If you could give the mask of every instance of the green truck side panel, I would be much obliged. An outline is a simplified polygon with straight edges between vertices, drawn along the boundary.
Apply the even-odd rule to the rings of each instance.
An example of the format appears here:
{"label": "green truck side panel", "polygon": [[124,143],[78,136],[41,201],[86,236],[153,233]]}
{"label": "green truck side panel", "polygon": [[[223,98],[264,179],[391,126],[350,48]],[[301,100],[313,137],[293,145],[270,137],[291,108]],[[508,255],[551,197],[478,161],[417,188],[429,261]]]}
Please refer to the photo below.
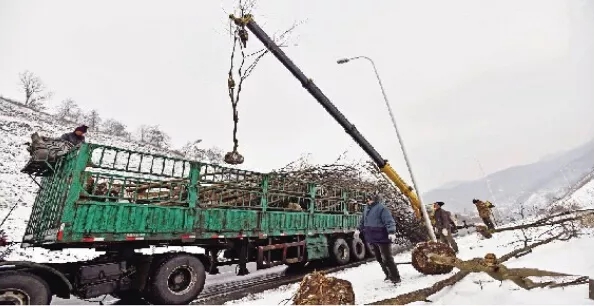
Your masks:
{"label": "green truck side panel", "polygon": [[[306,235],[309,258],[321,258],[327,256],[327,239],[322,234],[354,231],[361,216],[360,212],[349,211],[346,202],[354,199],[359,200],[364,196],[363,192],[307,183],[295,190],[294,181],[289,189],[280,174],[264,174],[94,144],[83,144],[79,150],[70,153],[57,163],[55,175],[42,179],[42,187],[37,195],[23,241],[33,244],[82,242],[91,237],[114,241],[126,240],[131,236],[142,236],[157,240],[178,239],[184,235],[191,235],[198,239],[208,239],[218,236],[229,238],[244,236],[258,237],[275,236]],[[278,203],[304,203],[308,207],[302,211],[289,211]]]}
{"label": "green truck side panel", "polygon": [[[324,214],[310,214],[303,212],[264,212],[256,210],[224,209],[219,208],[209,209],[203,209],[172,207],[142,206],[130,204],[108,203],[82,203],[76,205],[76,213],[73,224],[65,228],[64,237],[65,241],[80,241],[86,236],[91,236],[103,238],[110,237],[115,240],[125,240],[126,235],[167,235],[173,239],[179,239],[180,235],[189,234],[196,235],[196,239],[207,239],[219,234],[228,238],[243,236],[257,237],[263,234],[269,236],[294,235],[312,235],[316,233],[328,233],[345,230],[353,231],[358,221],[358,215],[347,216]],[[317,226],[308,226],[309,220],[317,220]]]}

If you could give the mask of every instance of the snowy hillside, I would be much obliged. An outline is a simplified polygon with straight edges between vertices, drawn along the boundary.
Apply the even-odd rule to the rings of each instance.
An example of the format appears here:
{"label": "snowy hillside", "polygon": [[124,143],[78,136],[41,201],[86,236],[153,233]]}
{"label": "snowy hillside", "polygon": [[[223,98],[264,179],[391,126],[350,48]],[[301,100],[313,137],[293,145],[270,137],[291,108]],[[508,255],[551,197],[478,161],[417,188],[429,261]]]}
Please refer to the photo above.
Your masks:
{"label": "snowy hillside", "polygon": [[[530,205],[539,204],[547,205],[557,199],[562,197],[575,186],[579,186],[585,177],[590,178],[594,170],[594,139],[584,144],[531,164],[514,166],[488,175],[486,179],[464,182],[457,184],[452,183],[427,192],[423,195],[426,201],[445,201],[454,212],[474,212],[471,202],[471,198],[486,198],[490,200],[495,200],[499,214],[509,216],[517,213],[516,206],[521,203],[526,203]],[[489,186],[493,192],[493,197],[489,190]],[[489,181],[488,187],[485,180]]]}
{"label": "snowy hillside", "polygon": [[[18,241],[22,239],[32,206],[38,187],[27,175],[20,173],[20,169],[25,165],[28,160],[29,156],[23,143],[30,141],[30,135],[34,132],[39,132],[44,135],[57,137],[66,132],[71,132],[75,126],[61,124],[50,115],[34,111],[0,99],[0,218],[4,218],[8,213],[9,209],[16,203],[18,203],[15,209],[2,227],[8,235],[10,241]],[[87,141],[135,150],[170,155],[168,152],[149,146],[125,139],[99,133],[88,132]],[[21,250],[17,249],[7,258],[14,259],[24,256],[30,258],[31,252],[27,251],[28,256]],[[74,252],[77,258],[95,255],[87,250],[74,250],[66,253]],[[56,252],[52,252],[50,259],[66,258]],[[39,250],[40,254],[46,254],[45,250]]]}

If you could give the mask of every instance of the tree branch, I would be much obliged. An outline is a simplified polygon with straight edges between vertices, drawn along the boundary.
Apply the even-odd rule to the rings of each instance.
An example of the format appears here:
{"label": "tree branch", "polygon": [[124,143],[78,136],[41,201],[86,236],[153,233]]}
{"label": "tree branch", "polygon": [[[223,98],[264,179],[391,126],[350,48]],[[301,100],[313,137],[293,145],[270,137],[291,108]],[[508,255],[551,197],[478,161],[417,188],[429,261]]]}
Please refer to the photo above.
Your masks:
{"label": "tree branch", "polygon": [[[429,287],[424,288],[400,295],[396,297],[382,300],[377,302],[370,303],[369,305],[402,305],[418,301],[427,301],[430,296],[440,291],[446,287],[454,285],[470,273],[477,272],[482,272],[493,273],[493,268],[488,268],[489,261],[492,260],[495,254],[487,254],[491,256],[487,260],[479,258],[463,261],[454,257],[445,257],[433,254],[426,254],[430,259],[438,263],[456,266],[460,271],[448,278],[438,282]],[[533,269],[509,269],[500,264],[522,253],[553,241],[565,238],[566,232],[562,232],[554,236],[513,251],[502,256],[496,262],[498,267],[505,267],[504,271],[508,271],[508,276],[506,279],[504,274],[502,275],[494,274],[504,280],[508,279],[515,282],[521,279],[520,283],[524,286],[531,289],[535,286],[544,286],[536,282],[531,284],[524,279],[523,275],[534,274],[561,276],[567,276],[567,274]],[[562,286],[562,284],[553,283],[549,283],[545,286]],[[581,284],[580,279],[572,281],[576,284]]]}

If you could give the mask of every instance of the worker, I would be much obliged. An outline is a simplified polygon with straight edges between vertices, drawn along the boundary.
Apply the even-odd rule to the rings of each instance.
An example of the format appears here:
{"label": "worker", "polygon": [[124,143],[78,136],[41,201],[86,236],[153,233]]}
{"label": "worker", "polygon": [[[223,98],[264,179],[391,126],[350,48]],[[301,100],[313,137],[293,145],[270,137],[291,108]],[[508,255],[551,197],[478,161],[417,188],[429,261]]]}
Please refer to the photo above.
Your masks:
{"label": "worker", "polygon": [[479,216],[483,221],[490,231],[495,229],[495,227],[491,219],[492,211],[491,213],[491,208],[495,207],[492,203],[488,202],[484,202],[480,200],[476,199],[473,199],[472,203],[475,204],[479,214]]}
{"label": "worker", "polygon": [[78,127],[72,132],[63,134],[59,139],[65,141],[67,141],[76,146],[80,144],[85,142],[85,135],[88,129],[87,125],[82,125]]}
{"label": "worker", "polygon": [[391,248],[391,244],[395,242],[396,238],[396,223],[391,213],[381,202],[381,198],[379,194],[375,194],[366,196],[367,204],[364,209],[360,223],[354,235],[358,239],[360,232],[364,233],[365,242],[370,244],[373,249],[376,258],[386,276],[385,280],[388,280],[394,283],[401,283],[400,275],[392,254]]}
{"label": "worker", "polygon": [[442,206],[446,203],[442,202],[435,202],[433,206],[434,206],[436,225],[437,231],[439,234],[439,238],[443,243],[447,244],[458,254],[458,247],[452,235],[451,226],[452,220],[449,212],[443,209]]}

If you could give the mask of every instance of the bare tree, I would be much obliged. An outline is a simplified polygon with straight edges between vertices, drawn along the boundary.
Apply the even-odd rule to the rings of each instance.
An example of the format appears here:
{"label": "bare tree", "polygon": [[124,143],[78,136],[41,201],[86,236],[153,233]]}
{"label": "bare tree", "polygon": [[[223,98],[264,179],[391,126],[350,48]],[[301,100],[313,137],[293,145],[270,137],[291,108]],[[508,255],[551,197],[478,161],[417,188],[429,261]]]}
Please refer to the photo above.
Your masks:
{"label": "bare tree", "polygon": [[[238,105],[245,80],[250,76],[259,62],[270,51],[266,48],[248,50],[247,44],[248,38],[248,32],[246,28],[246,23],[251,18],[251,14],[255,6],[255,0],[239,0],[238,5],[230,16],[230,22],[229,27],[232,38],[232,48],[230,58],[230,64],[227,81],[228,87],[228,91],[233,113],[233,150],[225,154],[224,161],[229,164],[241,164],[244,160],[243,156],[238,152],[238,141],[237,136],[238,118]],[[297,27],[298,23],[294,23],[290,28],[279,35],[274,35],[273,40],[281,47],[286,47],[289,34]],[[238,68],[234,69],[236,64],[238,64]]]}
{"label": "bare tree", "polygon": [[157,147],[164,148],[168,148],[170,145],[170,136],[160,129],[159,125],[142,125],[139,129],[138,133],[139,135],[140,141]]}
{"label": "bare tree", "polygon": [[101,123],[101,119],[99,114],[97,110],[94,109],[84,115],[84,120],[88,126],[91,130],[98,130]]}
{"label": "bare tree", "polygon": [[203,149],[198,146],[201,140],[187,142],[181,149],[180,152],[184,157],[188,159],[201,161],[209,163],[218,164],[223,161],[223,152],[221,149],[214,147],[216,148]]}
{"label": "bare tree", "polygon": [[137,132],[140,142],[147,142],[149,137],[148,135],[151,128],[151,126],[143,124],[138,128],[138,132]]}
{"label": "bare tree", "polygon": [[84,120],[84,117],[85,115],[82,109],[78,107],[74,109],[71,114],[71,121],[78,123],[79,123]]}
{"label": "bare tree", "polygon": [[23,91],[25,95],[24,105],[39,110],[44,108],[44,103],[52,96],[52,92],[47,92],[44,84],[39,77],[34,75],[31,71],[25,71],[20,74],[20,84]]}
{"label": "bare tree", "polygon": [[74,116],[75,117],[79,116],[77,115],[80,111],[78,106],[76,102],[72,99],[70,98],[66,98],[68,99],[63,100],[60,105],[58,109],[57,114],[58,119],[63,120],[74,120]]}
{"label": "bare tree", "polygon": [[114,136],[123,137],[127,137],[131,134],[127,131],[126,125],[116,120],[112,119],[108,119],[102,124],[103,130],[104,132]]}

